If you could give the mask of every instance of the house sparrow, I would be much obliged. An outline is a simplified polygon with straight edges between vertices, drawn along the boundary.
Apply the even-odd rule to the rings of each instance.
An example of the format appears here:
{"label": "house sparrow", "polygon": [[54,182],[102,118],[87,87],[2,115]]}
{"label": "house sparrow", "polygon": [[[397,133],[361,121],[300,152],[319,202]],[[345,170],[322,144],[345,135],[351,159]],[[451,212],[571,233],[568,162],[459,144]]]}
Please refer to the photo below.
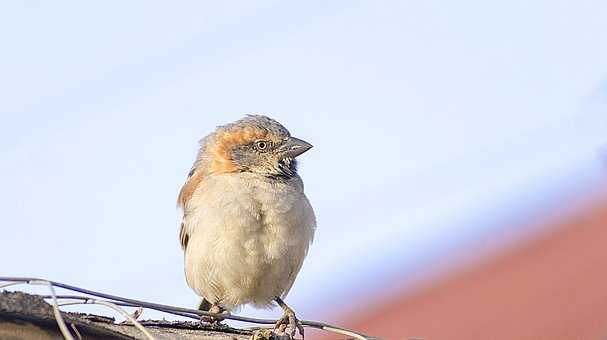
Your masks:
{"label": "house sparrow", "polygon": [[262,115],[249,115],[235,122],[220,127],[201,140],[197,158],[179,194],[178,205],[184,210],[180,233],[181,246],[184,252],[185,274],[188,285],[204,299],[202,305],[207,305],[209,311],[214,313],[227,312],[246,303],[267,309],[275,301],[285,312],[274,327],[295,336],[296,328],[303,337],[304,330],[293,311],[283,301],[293,284],[312,241],[316,224],[314,212],[304,192],[303,183],[297,172],[295,158],[313,147],[309,143],[291,136],[288,130],[275,120]]}

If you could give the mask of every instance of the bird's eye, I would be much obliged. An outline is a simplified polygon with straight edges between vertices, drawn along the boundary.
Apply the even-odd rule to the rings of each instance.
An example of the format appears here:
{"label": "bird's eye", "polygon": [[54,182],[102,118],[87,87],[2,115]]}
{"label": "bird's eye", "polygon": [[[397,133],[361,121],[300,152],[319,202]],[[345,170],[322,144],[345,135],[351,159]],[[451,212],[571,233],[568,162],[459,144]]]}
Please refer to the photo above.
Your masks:
{"label": "bird's eye", "polygon": [[257,141],[255,145],[256,145],[256,148],[260,151],[264,151],[266,150],[268,146],[268,142],[264,141]]}

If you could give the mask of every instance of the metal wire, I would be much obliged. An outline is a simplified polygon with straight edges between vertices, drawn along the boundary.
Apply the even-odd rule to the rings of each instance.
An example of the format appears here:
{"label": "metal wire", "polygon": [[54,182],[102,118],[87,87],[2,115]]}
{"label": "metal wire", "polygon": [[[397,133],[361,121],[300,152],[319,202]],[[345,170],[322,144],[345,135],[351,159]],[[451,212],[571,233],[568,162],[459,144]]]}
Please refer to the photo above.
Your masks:
{"label": "metal wire", "polygon": [[119,307],[114,303],[108,301],[98,300],[90,298],[84,299],[86,300],[75,302],[64,302],[57,305],[60,306],[72,305],[83,304],[93,304],[102,305],[110,308],[118,312],[131,322],[134,326],[140,330],[147,338],[151,340],[156,340],[148,331],[144,326],[123,309]]}
{"label": "metal wire", "polygon": [[[45,280],[38,279],[34,279],[27,282],[28,284],[35,285],[43,285],[48,287],[51,293],[52,303],[53,312],[57,323],[60,330],[65,339],[70,340],[75,340],[74,338],[68,329],[66,325],[59,309],[55,291],[52,282]],[[3,281],[8,281],[7,279]]]}
{"label": "metal wire", "polygon": [[[167,313],[200,320],[200,316],[209,316],[218,320],[222,320],[226,319],[258,324],[275,324],[277,320],[253,318],[221,313],[217,314],[199,310],[154,303],[112,295],[54,281],[28,277],[0,277],[0,281],[29,283],[44,282],[48,283],[52,291],[52,295],[46,298],[53,298],[55,302],[57,298],[77,299],[82,300],[89,298],[72,295],[56,295],[52,289],[53,286],[105,299],[109,301],[98,300],[119,306],[140,307],[152,309]],[[305,320],[300,320],[302,325],[352,337],[356,339],[365,340],[375,339],[374,338],[346,329],[321,322]],[[74,340],[68,330],[69,337],[64,334],[67,339]]]}
{"label": "metal wire", "polygon": [[[174,311],[155,309],[166,313],[186,317],[198,320],[200,320],[200,316],[191,314],[189,313]],[[75,295],[57,295],[57,299],[69,299],[84,300],[89,299],[88,297]],[[118,301],[103,300],[101,301],[106,301],[114,303],[118,306],[131,307],[138,307],[142,308],[142,306],[130,303]],[[40,296],[45,299],[51,298],[51,296],[47,295]],[[149,308],[152,309],[154,308]]]}

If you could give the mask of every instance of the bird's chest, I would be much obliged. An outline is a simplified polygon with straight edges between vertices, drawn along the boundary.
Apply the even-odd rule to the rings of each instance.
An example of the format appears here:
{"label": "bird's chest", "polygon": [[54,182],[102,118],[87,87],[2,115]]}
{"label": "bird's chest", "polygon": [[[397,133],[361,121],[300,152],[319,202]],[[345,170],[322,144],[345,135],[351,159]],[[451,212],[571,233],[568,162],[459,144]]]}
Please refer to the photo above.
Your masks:
{"label": "bird's chest", "polygon": [[298,186],[289,183],[257,181],[236,181],[231,178],[222,183],[218,183],[201,194],[198,198],[199,205],[193,211],[192,227],[199,229],[216,249],[237,256],[246,261],[260,261],[268,262],[307,247],[312,238],[313,220],[313,213],[307,200]]}
{"label": "bird's chest", "polygon": [[186,277],[190,286],[211,301],[223,300],[226,305],[239,305],[245,303],[254,303],[266,306],[274,298],[287,292],[302,264],[313,236],[315,225],[315,218],[311,207],[303,192],[301,182],[297,177],[290,183],[251,180],[252,175],[224,175],[207,179],[205,188],[196,192],[187,204],[184,225],[190,237],[185,256]]}
{"label": "bird's chest", "polygon": [[[241,195],[236,199],[227,204],[232,206],[229,210],[241,212],[234,215],[225,216],[226,222],[225,226],[235,246],[240,246],[250,258],[261,257],[268,261],[286,255],[291,247],[299,247],[309,243],[309,238],[305,236],[307,227],[305,198],[301,194],[289,188],[261,186]],[[234,217],[240,221],[232,223]]]}

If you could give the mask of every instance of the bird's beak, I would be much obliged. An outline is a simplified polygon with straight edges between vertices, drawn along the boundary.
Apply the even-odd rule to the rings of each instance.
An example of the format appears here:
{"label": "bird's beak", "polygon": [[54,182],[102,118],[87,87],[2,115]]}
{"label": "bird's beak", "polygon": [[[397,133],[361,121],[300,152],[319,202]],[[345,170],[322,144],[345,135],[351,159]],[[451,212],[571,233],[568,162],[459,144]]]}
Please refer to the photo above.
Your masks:
{"label": "bird's beak", "polygon": [[278,147],[278,151],[286,158],[294,158],[302,154],[311,148],[312,148],[312,145],[300,139],[293,137],[289,137],[283,144]]}

